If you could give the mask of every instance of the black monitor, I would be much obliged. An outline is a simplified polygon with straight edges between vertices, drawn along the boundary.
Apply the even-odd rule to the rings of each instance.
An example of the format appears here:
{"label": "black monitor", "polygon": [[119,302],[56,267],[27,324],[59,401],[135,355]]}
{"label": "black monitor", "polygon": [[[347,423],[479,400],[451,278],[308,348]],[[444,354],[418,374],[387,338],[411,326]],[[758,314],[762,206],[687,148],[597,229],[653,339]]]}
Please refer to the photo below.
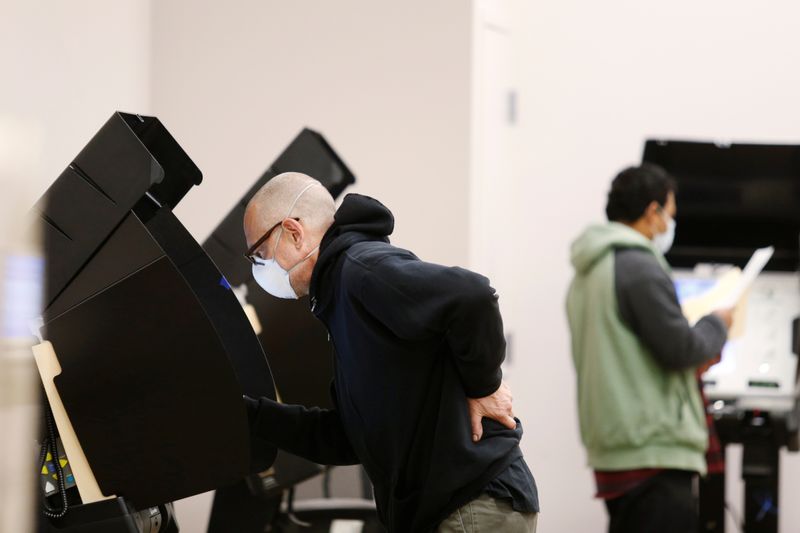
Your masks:
{"label": "black monitor", "polygon": [[677,226],[675,242],[667,257],[673,267],[690,268],[699,263],[717,263],[744,266],[756,247],[775,246],[775,252],[767,270],[795,271],[800,262],[800,145],[738,144],[723,145],[707,142],[648,140],[645,145],[643,160],[661,166],[676,178],[678,185],[677,199],[678,203]]}

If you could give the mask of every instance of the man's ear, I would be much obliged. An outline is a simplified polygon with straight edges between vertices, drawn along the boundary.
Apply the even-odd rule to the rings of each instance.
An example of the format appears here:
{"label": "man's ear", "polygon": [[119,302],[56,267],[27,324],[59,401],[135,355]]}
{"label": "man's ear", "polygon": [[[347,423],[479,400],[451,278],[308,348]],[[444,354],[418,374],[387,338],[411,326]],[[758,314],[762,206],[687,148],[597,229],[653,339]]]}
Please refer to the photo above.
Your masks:
{"label": "man's ear", "polygon": [[303,226],[295,219],[289,218],[284,220],[282,224],[284,231],[289,237],[290,241],[294,247],[299,249],[301,247],[305,233]]}
{"label": "man's ear", "polygon": [[648,205],[646,209],[644,215],[649,218],[651,215],[658,215],[661,208],[661,205],[656,201],[651,201]]}

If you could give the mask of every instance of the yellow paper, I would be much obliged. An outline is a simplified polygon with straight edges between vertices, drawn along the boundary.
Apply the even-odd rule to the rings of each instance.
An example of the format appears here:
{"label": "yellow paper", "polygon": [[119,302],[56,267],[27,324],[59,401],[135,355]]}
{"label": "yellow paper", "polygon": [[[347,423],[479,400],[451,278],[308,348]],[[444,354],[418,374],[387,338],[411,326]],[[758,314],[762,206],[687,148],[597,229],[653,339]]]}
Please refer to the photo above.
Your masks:
{"label": "yellow paper", "polygon": [[86,504],[108,499],[112,499],[116,496],[107,496],[102,493],[76,435],[54,383],[53,378],[61,373],[62,369],[50,342],[46,341],[33,347],[34,356],[44,387],[60,435],[63,448],[69,460],[82,502]]}
{"label": "yellow paper", "polygon": [[262,331],[262,326],[258,317],[258,315],[254,307],[250,304],[243,305],[243,309],[256,335],[260,335]]}

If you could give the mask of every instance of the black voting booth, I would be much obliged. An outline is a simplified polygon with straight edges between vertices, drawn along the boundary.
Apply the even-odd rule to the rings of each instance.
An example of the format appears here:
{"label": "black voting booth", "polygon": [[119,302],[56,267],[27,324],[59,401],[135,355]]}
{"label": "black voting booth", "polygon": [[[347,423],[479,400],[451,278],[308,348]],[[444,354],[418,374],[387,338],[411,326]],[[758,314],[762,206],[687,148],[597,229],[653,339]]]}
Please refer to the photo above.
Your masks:
{"label": "black voting booth", "polygon": [[[251,265],[242,255],[247,248],[242,226],[246,205],[252,197],[268,180],[283,172],[302,172],[319,180],[335,198],[355,181],[355,176],[321,134],[304,128],[243,196],[204,243],[203,247],[235,289],[241,291],[248,304],[252,305],[262,325],[259,339],[270,360],[278,394],[282,402],[327,408],[331,406],[329,389],[333,374],[332,351],[324,326],[310,313],[307,300],[280,300],[269,295],[256,284],[251,273]],[[251,476],[230,487],[216,490],[208,533],[221,533],[234,530],[243,533],[263,531],[267,524],[279,531],[291,531],[291,525],[277,523],[283,493],[298,483],[323,473],[323,467],[279,451],[273,467],[270,471]],[[297,516],[319,525],[332,517],[356,518],[375,515],[368,510],[339,508],[335,509],[297,511]],[[246,372],[251,361],[243,359],[233,362],[241,366],[239,371]],[[311,532],[316,529],[300,529]]]}
{"label": "black voting booth", "polygon": [[[765,269],[765,276],[789,278],[796,277],[800,263],[800,145],[720,144],[700,142],[650,140],[645,145],[643,160],[663,167],[678,180],[678,205],[677,226],[674,244],[666,258],[674,268],[692,269],[698,264],[728,264],[743,267],[755,249],[770,245],[775,246],[775,253]],[[704,377],[704,390],[712,403],[710,407],[723,448],[728,444],[737,443],[743,446],[742,475],[745,485],[743,517],[745,531],[749,533],[777,532],[779,513],[779,450],[798,451],[798,407],[796,394],[797,372],[783,377],[792,390],[787,397],[777,398],[774,391],[759,392],[754,388],[774,383],[751,378],[738,394],[729,388],[724,394],[714,391],[717,383]],[[701,484],[701,531],[721,533],[725,531],[725,478],[724,474],[707,477]],[[800,346],[798,335],[800,319],[794,316],[785,344],[792,347],[789,356],[796,359]],[[763,316],[778,319],[767,309]],[[743,357],[756,357],[757,353],[743,353]],[[797,291],[797,283],[787,289]]]}
{"label": "black voting booth", "polygon": [[[251,451],[242,394],[275,397],[270,369],[263,350],[225,277],[171,211],[202,178],[202,174],[157,118],[116,112],[50,187],[34,208],[42,222],[46,263],[46,287],[43,338],[51,342],[63,372],[53,380],[101,491],[117,498],[93,503],[81,502],[74,489],[68,489],[71,507],[63,518],[43,520],[40,531],[101,532],[178,531],[166,503],[229,484],[273,463],[276,451],[265,444]],[[235,362],[247,360],[246,372]]]}

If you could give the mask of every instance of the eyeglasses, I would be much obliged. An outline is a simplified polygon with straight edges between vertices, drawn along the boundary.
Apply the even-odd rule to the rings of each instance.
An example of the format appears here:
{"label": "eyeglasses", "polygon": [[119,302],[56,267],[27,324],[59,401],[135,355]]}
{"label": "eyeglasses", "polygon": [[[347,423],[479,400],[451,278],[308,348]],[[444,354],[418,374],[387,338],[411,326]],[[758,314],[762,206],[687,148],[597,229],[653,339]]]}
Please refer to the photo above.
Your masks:
{"label": "eyeglasses", "polygon": [[[263,258],[254,255],[256,250],[265,242],[267,241],[272,233],[277,227],[281,225],[284,219],[275,224],[270,228],[245,252],[244,257],[252,264],[259,264],[256,260],[263,260]],[[293,218],[293,220],[299,221],[299,218]]]}

